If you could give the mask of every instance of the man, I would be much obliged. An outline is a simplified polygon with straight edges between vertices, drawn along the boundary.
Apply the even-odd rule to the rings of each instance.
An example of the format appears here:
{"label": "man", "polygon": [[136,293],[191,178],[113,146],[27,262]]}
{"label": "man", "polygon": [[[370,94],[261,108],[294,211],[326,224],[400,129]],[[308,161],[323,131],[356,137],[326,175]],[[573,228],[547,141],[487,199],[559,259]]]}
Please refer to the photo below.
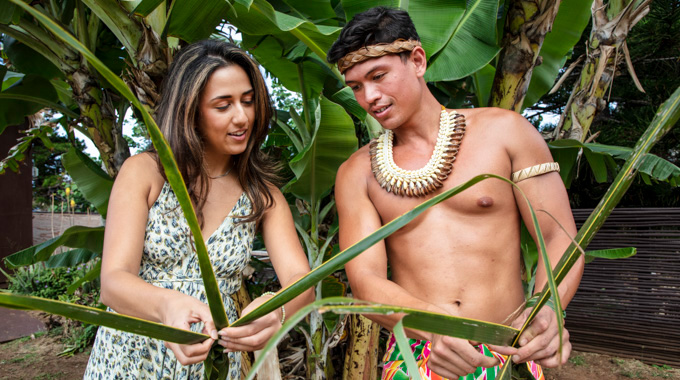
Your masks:
{"label": "man", "polygon": [[[428,89],[423,77],[426,70],[426,57],[412,22],[405,11],[377,7],[357,15],[344,28],[328,54],[328,60],[338,66],[360,105],[388,131],[351,156],[338,171],[335,192],[340,222],[340,246],[344,249],[425,200],[483,173],[492,173],[508,178],[515,172],[519,186],[537,210],[547,210],[572,236],[576,232],[566,192],[546,144],[532,125],[515,112],[492,108],[444,110]],[[530,309],[522,310],[525,301],[521,279],[520,218],[531,227],[529,210],[520,194],[507,183],[492,179],[484,181],[428,210],[406,226],[348,263],[346,269],[354,296],[361,299],[506,324],[519,328],[526,319]],[[542,378],[540,366],[553,367],[565,363],[571,351],[568,334],[564,329],[562,355],[558,355],[559,343],[557,322],[553,310],[545,306],[519,340],[520,348],[479,346],[465,340],[417,331],[407,331],[423,375],[451,378],[473,374],[475,378],[496,373],[502,355],[512,355],[515,363],[526,363],[535,376]],[[554,266],[571,240],[546,213],[538,214],[551,262]],[[392,337],[385,359],[383,378],[407,378],[405,366]],[[578,262],[559,288],[562,304],[566,305],[575,294],[583,269],[583,261]],[[399,315],[374,315],[372,319],[390,329],[398,320]],[[543,263],[539,261],[535,287],[539,292],[546,282]],[[391,278],[386,275],[389,261]]]}

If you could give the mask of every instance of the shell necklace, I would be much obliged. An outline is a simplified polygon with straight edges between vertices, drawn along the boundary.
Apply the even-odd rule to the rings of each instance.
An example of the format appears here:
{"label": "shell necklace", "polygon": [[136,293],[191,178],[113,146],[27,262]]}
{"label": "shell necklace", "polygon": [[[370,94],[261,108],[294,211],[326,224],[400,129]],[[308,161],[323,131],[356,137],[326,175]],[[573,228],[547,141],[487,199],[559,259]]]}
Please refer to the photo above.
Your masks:
{"label": "shell necklace", "polygon": [[393,158],[393,143],[394,135],[391,130],[387,130],[377,138],[371,141],[370,146],[371,167],[375,177],[381,187],[387,191],[399,196],[418,197],[428,194],[442,187],[444,182],[451,172],[463,137],[465,133],[465,117],[455,111],[448,113],[442,105],[438,136],[430,161],[422,168],[417,170],[405,170],[397,166]]}

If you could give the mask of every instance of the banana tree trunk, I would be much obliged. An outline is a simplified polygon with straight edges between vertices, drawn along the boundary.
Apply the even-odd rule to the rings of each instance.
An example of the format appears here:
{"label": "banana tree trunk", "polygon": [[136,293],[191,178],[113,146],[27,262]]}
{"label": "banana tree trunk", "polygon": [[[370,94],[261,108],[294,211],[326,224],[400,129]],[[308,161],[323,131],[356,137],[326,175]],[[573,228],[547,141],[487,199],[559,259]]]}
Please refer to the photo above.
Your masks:
{"label": "banana tree trunk", "polygon": [[109,175],[114,179],[125,160],[130,156],[129,146],[123,136],[121,127],[117,122],[115,113],[110,96],[106,91],[102,91],[100,85],[89,72],[84,65],[66,77],[73,91],[73,97],[79,106],[83,123],[89,132],[98,150]]}
{"label": "banana tree trunk", "polygon": [[378,377],[378,356],[380,325],[361,315],[351,315],[350,339],[344,364],[343,376],[342,380],[352,380],[375,379]]}
{"label": "banana tree trunk", "polygon": [[625,40],[632,27],[649,12],[650,0],[641,1],[631,0],[612,1],[605,6],[602,0],[594,0],[592,7],[592,28],[587,47],[587,51],[583,69],[579,78],[574,87],[555,132],[554,138],[564,138],[575,139],[583,142],[587,138],[590,127],[597,113],[607,106],[605,98],[616,74],[617,67],[625,58],[630,74],[636,79],[629,56]]}
{"label": "banana tree trunk", "polygon": [[510,3],[505,26],[505,34],[491,92],[490,106],[500,107],[520,112],[524,101],[534,67],[541,64],[539,54],[546,35],[551,29],[560,4],[560,0],[512,0]]}

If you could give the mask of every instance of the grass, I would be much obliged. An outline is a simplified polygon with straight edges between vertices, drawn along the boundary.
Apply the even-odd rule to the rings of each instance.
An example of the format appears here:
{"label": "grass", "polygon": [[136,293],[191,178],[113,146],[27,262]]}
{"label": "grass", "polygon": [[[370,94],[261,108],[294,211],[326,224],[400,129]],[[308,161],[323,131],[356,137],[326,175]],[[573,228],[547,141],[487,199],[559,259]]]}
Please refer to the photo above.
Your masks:
{"label": "grass", "polygon": [[46,373],[36,376],[31,380],[53,380],[60,379],[64,376],[64,372],[59,372],[55,373]]}
{"label": "grass", "polygon": [[37,359],[37,355],[34,353],[28,353],[23,356],[15,358],[10,359],[7,363],[21,363],[26,362],[26,364],[33,362]]}
{"label": "grass", "polygon": [[585,366],[587,365],[586,361],[582,356],[576,355],[577,356],[573,356],[568,359],[571,364],[575,366]]}

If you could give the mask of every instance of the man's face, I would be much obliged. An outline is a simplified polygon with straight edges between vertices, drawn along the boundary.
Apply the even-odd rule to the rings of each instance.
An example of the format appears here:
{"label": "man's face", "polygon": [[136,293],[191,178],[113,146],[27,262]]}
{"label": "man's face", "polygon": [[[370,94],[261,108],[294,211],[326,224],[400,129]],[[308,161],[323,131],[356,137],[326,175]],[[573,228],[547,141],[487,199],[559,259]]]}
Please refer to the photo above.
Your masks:
{"label": "man's face", "polygon": [[415,67],[411,59],[404,62],[399,55],[392,54],[377,58],[367,60],[353,66],[345,72],[345,82],[353,91],[357,102],[386,129],[392,129],[398,127],[407,121],[418,104],[422,90]]}

